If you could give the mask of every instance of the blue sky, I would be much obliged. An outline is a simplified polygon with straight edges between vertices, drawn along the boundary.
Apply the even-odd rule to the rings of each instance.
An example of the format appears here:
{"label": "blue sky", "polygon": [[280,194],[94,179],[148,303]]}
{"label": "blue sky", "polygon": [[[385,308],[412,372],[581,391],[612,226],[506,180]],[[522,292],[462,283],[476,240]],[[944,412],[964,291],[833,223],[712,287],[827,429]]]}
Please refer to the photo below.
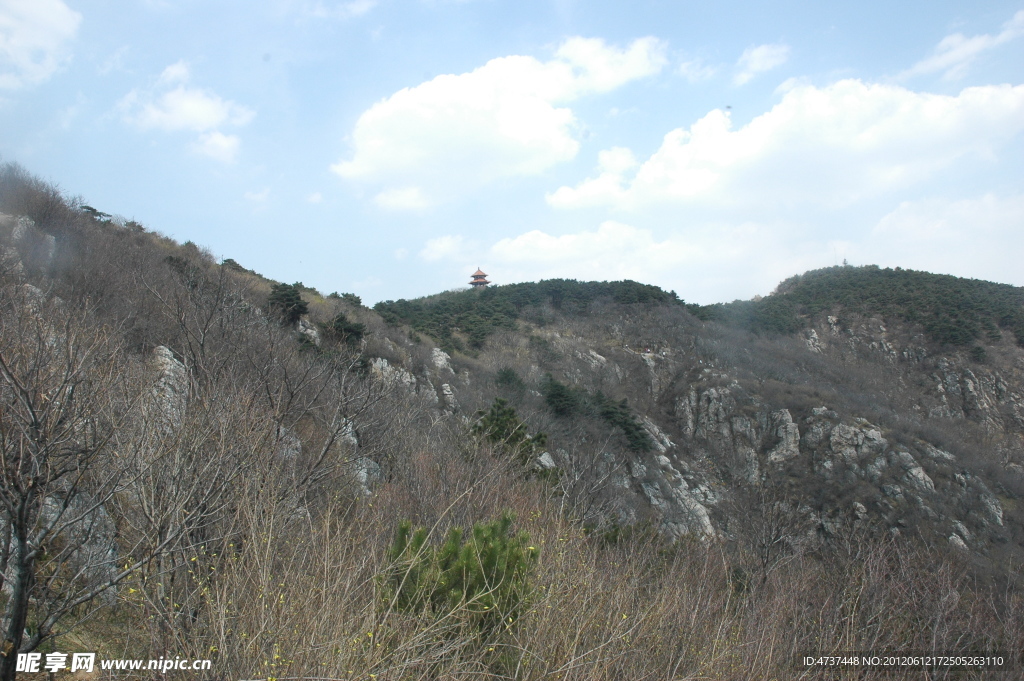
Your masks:
{"label": "blue sky", "polygon": [[361,295],[365,302],[424,295],[465,285],[478,265],[498,284],[561,277],[589,280],[635,279],[674,290],[687,301],[707,303],[764,295],[788,275],[843,262],[909,267],[1024,286],[1024,3],[999,1],[894,3],[466,0],[0,0],[0,154],[97,207],[183,241],[189,240],[275,279]]}

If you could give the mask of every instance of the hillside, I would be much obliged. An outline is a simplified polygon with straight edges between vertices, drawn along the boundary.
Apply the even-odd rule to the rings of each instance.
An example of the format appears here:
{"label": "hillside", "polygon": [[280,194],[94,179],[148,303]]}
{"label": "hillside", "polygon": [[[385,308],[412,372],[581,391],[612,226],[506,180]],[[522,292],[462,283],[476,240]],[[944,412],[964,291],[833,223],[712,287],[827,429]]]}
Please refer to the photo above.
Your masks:
{"label": "hillside", "polygon": [[[307,286],[276,281],[73,200],[14,165],[0,166],[0,444],[3,448],[3,630],[12,650],[97,650],[101,657],[181,655],[214,663],[204,678],[514,678],[519,679],[790,678],[797,653],[881,650],[963,653],[1024,651],[1024,288],[905,270],[839,266],[794,276],[765,298],[702,307],[640,282],[543,281],[383,302],[368,310],[354,293],[323,295]],[[817,670],[801,678],[906,678],[883,669]],[[994,678],[977,668],[957,678]]]}

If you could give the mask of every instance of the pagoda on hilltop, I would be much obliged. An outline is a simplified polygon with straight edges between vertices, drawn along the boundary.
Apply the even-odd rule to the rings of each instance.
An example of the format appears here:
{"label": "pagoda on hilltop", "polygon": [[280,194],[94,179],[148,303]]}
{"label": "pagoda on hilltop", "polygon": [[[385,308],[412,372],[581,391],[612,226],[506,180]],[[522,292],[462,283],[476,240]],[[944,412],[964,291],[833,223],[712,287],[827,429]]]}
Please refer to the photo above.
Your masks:
{"label": "pagoda on hilltop", "polygon": [[478,268],[476,272],[472,276],[472,280],[469,282],[471,286],[476,287],[483,287],[487,286],[490,282],[486,279],[487,275],[483,271]]}

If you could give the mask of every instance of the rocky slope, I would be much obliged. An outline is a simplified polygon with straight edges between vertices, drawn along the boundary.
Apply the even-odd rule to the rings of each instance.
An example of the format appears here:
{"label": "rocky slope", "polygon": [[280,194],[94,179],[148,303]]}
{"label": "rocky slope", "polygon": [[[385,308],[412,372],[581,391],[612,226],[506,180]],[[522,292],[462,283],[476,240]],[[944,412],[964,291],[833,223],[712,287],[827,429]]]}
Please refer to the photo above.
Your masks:
{"label": "rocky slope", "polygon": [[[542,324],[520,319],[515,330],[494,334],[480,349],[451,357],[434,346],[429,352],[441,361],[417,363],[429,340],[408,341],[397,325],[385,330],[408,372],[420,365],[418,390],[444,384],[435,399],[468,420],[495,395],[511,396],[493,381],[498,369],[514,370],[527,390],[511,397],[533,428],[549,432],[549,453],[568,487],[587,489],[585,521],[601,528],[650,520],[668,536],[731,537],[737,529],[736,489],[765,488],[794,507],[794,521],[813,543],[852,523],[894,534],[913,532],[934,541],[999,559],[1024,548],[1021,501],[1024,484],[1024,354],[1011,335],[985,341],[981,360],[977,349],[932,342],[917,324],[834,308],[805,317],[806,328],[793,335],[754,334],[714,322],[702,322],[678,305],[622,305],[600,300],[570,315],[543,304],[536,314]],[[543,385],[553,379],[584,395],[602,391],[615,399],[628,398],[635,418],[648,436],[648,447],[632,448],[613,429],[601,428],[585,415],[566,419],[552,414]]]}

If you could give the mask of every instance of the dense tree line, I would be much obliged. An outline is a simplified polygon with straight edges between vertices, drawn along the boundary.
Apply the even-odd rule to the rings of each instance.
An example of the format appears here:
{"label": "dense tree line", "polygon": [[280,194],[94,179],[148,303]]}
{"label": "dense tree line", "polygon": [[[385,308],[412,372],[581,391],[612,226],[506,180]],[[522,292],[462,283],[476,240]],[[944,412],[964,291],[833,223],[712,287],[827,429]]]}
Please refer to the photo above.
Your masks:
{"label": "dense tree line", "polygon": [[972,279],[894,268],[840,266],[812,271],[783,281],[775,293],[762,299],[704,306],[692,306],[691,311],[704,320],[712,320],[762,333],[787,334],[805,328],[809,317],[841,311],[893,318],[921,325],[931,341],[962,347],[983,338],[991,342],[1000,338],[1001,329],[1013,333],[1018,344],[1024,346],[1024,288]]}
{"label": "dense tree line", "polygon": [[373,307],[389,324],[406,324],[416,331],[430,336],[449,349],[482,348],[488,336],[500,329],[512,329],[527,309],[548,307],[567,314],[584,314],[591,303],[602,300],[625,304],[667,304],[680,302],[675,293],[632,281],[604,282],[584,282],[562,279],[488,287],[480,290],[455,291],[416,300],[383,301]]}

